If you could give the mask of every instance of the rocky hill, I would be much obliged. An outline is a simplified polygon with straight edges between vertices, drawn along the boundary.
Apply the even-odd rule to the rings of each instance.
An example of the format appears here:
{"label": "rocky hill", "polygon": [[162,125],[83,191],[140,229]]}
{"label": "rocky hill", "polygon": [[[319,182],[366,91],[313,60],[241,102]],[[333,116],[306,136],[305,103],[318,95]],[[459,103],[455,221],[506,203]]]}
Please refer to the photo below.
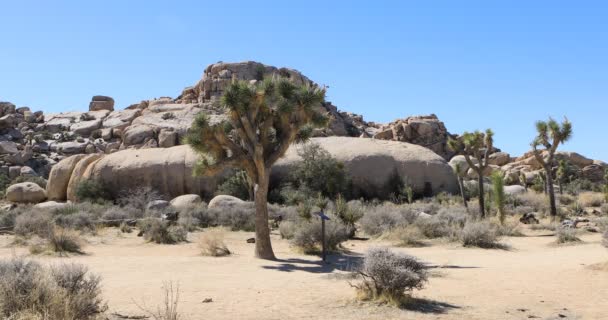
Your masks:
{"label": "rocky hill", "polygon": [[[53,114],[44,114],[40,111],[34,112],[27,107],[18,108],[10,102],[0,102],[0,171],[12,179],[25,175],[38,175],[46,178],[54,165],[66,157],[79,154],[110,154],[124,149],[167,148],[179,145],[196,114],[204,111],[212,121],[222,121],[223,112],[218,102],[227,85],[235,79],[250,81],[257,81],[269,76],[280,76],[289,78],[298,83],[313,83],[306,76],[293,69],[275,67],[249,61],[250,62],[212,64],[205,69],[201,80],[192,86],[185,88],[176,98],[164,97],[143,101],[129,106],[122,110],[116,110],[114,100],[106,96],[94,96],[89,104],[89,112],[76,111]],[[328,127],[315,132],[315,137],[344,136],[404,142],[428,148],[446,160],[461,161],[447,147],[447,139],[457,137],[449,132],[444,123],[433,114],[424,116],[414,116],[384,124],[365,121],[361,115],[341,111],[330,102],[317,106],[330,114],[331,121]],[[526,154],[518,158],[497,150],[492,156],[492,170],[502,170],[515,182],[523,171],[532,181],[540,168],[531,154]],[[561,157],[576,165],[578,175],[593,181],[601,180],[606,163],[589,159],[575,153],[561,153]]]}

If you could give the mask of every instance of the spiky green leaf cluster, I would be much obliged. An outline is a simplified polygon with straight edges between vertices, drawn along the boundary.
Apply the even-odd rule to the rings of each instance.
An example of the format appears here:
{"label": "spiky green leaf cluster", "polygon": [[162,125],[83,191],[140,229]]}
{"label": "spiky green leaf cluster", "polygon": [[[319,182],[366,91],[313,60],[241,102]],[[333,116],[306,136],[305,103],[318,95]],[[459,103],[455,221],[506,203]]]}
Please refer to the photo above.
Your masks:
{"label": "spiky green leaf cluster", "polygon": [[253,82],[235,81],[226,88],[221,100],[221,105],[226,111],[227,120],[214,124],[210,123],[208,117],[201,113],[196,118],[187,134],[186,141],[201,156],[197,173],[213,174],[228,167],[236,167],[244,169],[255,182],[257,167],[262,166],[268,168],[284,154],[291,143],[305,141],[312,135],[314,127],[326,125],[328,121],[327,116],[321,112],[319,108],[324,101],[325,89],[311,84],[298,85],[284,78],[273,77]]}

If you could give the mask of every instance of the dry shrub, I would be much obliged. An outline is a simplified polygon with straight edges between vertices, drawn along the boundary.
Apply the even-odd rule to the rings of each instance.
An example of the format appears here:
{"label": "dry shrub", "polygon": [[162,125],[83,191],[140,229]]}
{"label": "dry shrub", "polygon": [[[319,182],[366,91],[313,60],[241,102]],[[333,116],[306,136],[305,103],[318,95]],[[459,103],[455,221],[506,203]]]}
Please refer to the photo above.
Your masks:
{"label": "dry shrub", "polygon": [[415,258],[406,254],[395,252],[387,248],[370,248],[365,255],[363,263],[358,273],[362,279],[362,282],[354,286],[359,292],[362,298],[394,303],[399,305],[403,303],[405,298],[411,295],[412,291],[422,289],[427,281],[428,275],[425,266]]}
{"label": "dry shrub", "polygon": [[520,229],[519,224],[517,223],[506,223],[502,225],[499,224],[495,226],[497,234],[497,236],[520,237],[524,236],[524,235]]}
{"label": "dry shrub", "polygon": [[581,238],[578,238],[576,229],[570,228],[559,227],[556,231],[556,237],[557,237],[556,241],[558,244],[562,244],[571,243],[581,242]]}
{"label": "dry shrub", "polygon": [[170,225],[168,222],[153,218],[148,218],[139,221],[138,226],[146,241],[154,242],[160,244],[174,244],[187,241],[187,230],[181,226],[177,225]]}
{"label": "dry shrub", "polygon": [[28,261],[21,258],[15,258],[11,260],[0,261],[0,313],[3,319],[35,319],[90,320],[95,318],[107,309],[101,297],[100,278],[89,273],[85,266],[77,265],[65,265],[48,268],[34,261]]}
{"label": "dry shrub", "polygon": [[359,221],[363,231],[368,235],[376,237],[381,235],[400,225],[405,225],[407,222],[403,215],[398,211],[398,207],[396,205],[388,204],[384,204],[374,207],[369,207],[362,217]]}
{"label": "dry shrub", "polygon": [[282,239],[292,239],[294,236],[296,231],[296,227],[297,227],[296,223],[292,221],[282,221],[279,225],[279,232],[281,236]]}
{"label": "dry shrub", "polygon": [[209,230],[204,232],[199,239],[199,247],[203,256],[210,256],[217,257],[230,255],[231,253],[224,241],[224,232],[221,230]]}
{"label": "dry shrub", "polygon": [[16,217],[14,230],[16,235],[27,237],[34,235],[45,238],[47,238],[53,227],[53,220],[51,214],[45,211],[41,211],[31,210],[32,211],[27,211]]}
{"label": "dry shrub", "polygon": [[424,242],[422,240],[427,238],[417,226],[413,225],[406,226],[398,227],[394,229],[387,235],[386,234],[386,238],[398,241],[398,246],[409,247],[417,247],[424,246]]}
{"label": "dry shrub", "polygon": [[83,254],[82,247],[84,242],[76,231],[70,229],[66,229],[59,227],[55,227],[49,236],[49,249],[53,252],[60,254],[71,253]]}
{"label": "dry shrub", "polygon": [[606,230],[603,235],[602,239],[602,243],[604,247],[608,248],[608,230]]}
{"label": "dry shrub", "polygon": [[[321,223],[318,219],[311,221],[301,221],[295,225],[295,231],[291,240],[291,244],[303,250],[304,252],[313,254],[318,252],[322,244],[322,230]],[[349,230],[345,225],[337,221],[338,219],[332,216],[330,220],[326,221],[325,240],[328,251],[336,251],[342,242],[347,241],[349,237]]]}
{"label": "dry shrub", "polygon": [[583,208],[592,207],[600,207],[604,202],[605,198],[604,194],[597,192],[583,192],[579,194],[578,198],[578,202]]}
{"label": "dry shrub", "polygon": [[147,317],[150,317],[155,320],[178,320],[182,318],[178,310],[179,303],[180,291],[179,284],[175,285],[171,281],[163,284],[162,291],[163,289],[163,304],[155,309],[157,310],[152,310],[144,305],[145,306],[138,306],[144,313],[145,311]]}
{"label": "dry shrub", "polygon": [[538,193],[531,191],[525,193],[519,194],[515,196],[516,200],[524,206],[531,207],[533,208],[535,212],[541,213],[545,213],[549,212],[549,200],[547,196],[541,193]]}
{"label": "dry shrub", "polygon": [[463,246],[471,246],[483,248],[500,248],[504,246],[499,243],[499,238],[496,230],[491,223],[484,221],[479,222],[471,222],[467,223],[460,234],[460,238]]}
{"label": "dry shrub", "polygon": [[54,221],[57,226],[64,228],[68,228],[77,230],[85,232],[96,232],[96,226],[93,218],[91,214],[86,212],[81,211],[76,213],[64,215],[59,215],[55,217]]}

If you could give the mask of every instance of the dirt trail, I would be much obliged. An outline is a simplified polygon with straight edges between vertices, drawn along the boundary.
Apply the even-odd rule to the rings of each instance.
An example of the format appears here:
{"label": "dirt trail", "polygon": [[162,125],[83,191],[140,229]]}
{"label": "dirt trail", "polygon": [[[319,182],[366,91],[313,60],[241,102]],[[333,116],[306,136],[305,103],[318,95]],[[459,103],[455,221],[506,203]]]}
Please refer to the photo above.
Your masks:
{"label": "dirt trail", "polygon": [[[103,290],[111,310],[127,313],[141,314],[136,304],[154,307],[162,303],[161,288],[163,282],[172,281],[180,284],[180,308],[186,319],[463,319],[561,319],[560,314],[568,319],[608,319],[608,270],[599,264],[608,262],[608,251],[600,245],[600,235],[584,235],[585,244],[558,247],[551,244],[553,237],[535,237],[509,238],[504,241],[512,246],[512,250],[491,250],[463,248],[453,244],[440,244],[419,248],[398,248],[436,266],[426,289],[415,295],[422,300],[415,306],[416,310],[403,310],[354,301],[355,293],[345,279],[345,270],[370,246],[387,244],[374,241],[349,241],[345,246],[354,253],[351,257],[333,257],[333,265],[321,265],[316,257],[297,255],[289,247],[288,243],[273,236],[275,254],[284,260],[272,262],[253,259],[253,246],[244,242],[252,233],[237,232],[227,233],[227,244],[234,254],[228,257],[216,258],[199,256],[196,241],[199,234],[191,234],[192,243],[172,246],[147,244],[133,234],[117,237],[117,230],[107,230],[106,234],[91,240],[92,244],[85,248],[87,255],[68,258],[40,257],[35,258],[49,263],[80,262],[89,266],[91,270],[103,276]],[[27,248],[7,248],[8,237],[4,236],[0,239],[0,258],[27,254]],[[213,298],[213,303],[203,303],[204,298]]]}

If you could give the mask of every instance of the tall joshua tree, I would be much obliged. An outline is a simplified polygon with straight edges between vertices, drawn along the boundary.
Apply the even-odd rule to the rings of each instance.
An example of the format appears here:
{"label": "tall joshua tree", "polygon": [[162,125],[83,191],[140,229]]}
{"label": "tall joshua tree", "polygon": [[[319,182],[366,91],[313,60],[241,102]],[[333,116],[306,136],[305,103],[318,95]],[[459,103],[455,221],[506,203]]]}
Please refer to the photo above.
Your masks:
{"label": "tall joshua tree", "polygon": [[213,125],[203,113],[198,115],[187,135],[187,141],[200,156],[195,173],[207,175],[217,174],[228,168],[239,168],[244,170],[254,191],[255,213],[255,256],[264,259],[275,259],[270,239],[267,199],[271,166],[284,155],[291,143],[305,141],[310,137],[314,126],[320,126],[327,123],[327,117],[315,108],[324,101],[325,89],[311,84],[298,85],[283,78],[275,77],[253,83],[241,81],[235,81],[227,87],[221,100],[222,105],[226,110],[227,120]]}
{"label": "tall joshua tree", "polygon": [[[553,219],[557,216],[557,210],[554,190],[552,170],[555,158],[555,154],[559,145],[569,140],[572,135],[572,125],[566,118],[561,124],[551,118],[547,121],[540,121],[536,122],[537,135],[531,144],[535,158],[541,165],[545,172],[546,185],[550,203],[550,212]],[[545,154],[543,154],[543,150],[538,149],[539,145],[545,148]]]}
{"label": "tall joshua tree", "polygon": [[[468,165],[476,172],[478,177],[479,199],[479,209],[481,218],[485,218],[484,189],[484,172],[489,163],[489,156],[493,149],[493,133],[491,129],[488,129],[484,132],[476,131],[472,133],[466,132],[462,135],[462,138],[457,140],[451,139],[448,142],[448,146],[454,151],[463,154]],[[474,163],[472,157],[474,157],[478,164]]]}

